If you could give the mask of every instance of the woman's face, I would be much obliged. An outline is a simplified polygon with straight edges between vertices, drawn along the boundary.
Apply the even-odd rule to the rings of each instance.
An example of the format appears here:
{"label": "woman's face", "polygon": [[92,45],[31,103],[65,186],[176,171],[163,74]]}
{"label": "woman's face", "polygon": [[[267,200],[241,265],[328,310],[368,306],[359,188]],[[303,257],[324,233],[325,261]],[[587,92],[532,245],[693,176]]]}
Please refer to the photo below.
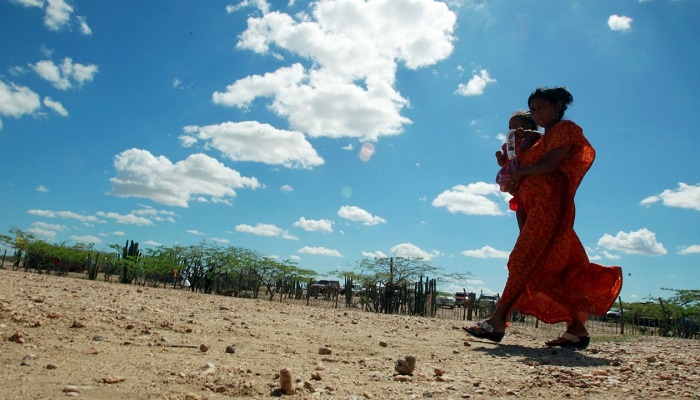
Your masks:
{"label": "woman's face", "polygon": [[533,120],[540,126],[546,128],[553,126],[559,119],[557,104],[556,105],[548,100],[541,98],[534,98],[529,104],[530,113]]}

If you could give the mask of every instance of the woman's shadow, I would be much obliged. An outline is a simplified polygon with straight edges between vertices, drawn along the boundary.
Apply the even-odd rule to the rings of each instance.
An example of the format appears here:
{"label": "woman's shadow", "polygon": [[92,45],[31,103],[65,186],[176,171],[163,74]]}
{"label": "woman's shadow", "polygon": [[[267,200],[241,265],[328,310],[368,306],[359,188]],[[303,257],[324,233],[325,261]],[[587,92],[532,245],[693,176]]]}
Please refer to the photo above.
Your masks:
{"label": "woman's shadow", "polygon": [[[602,357],[598,357],[596,353],[585,351],[575,350],[572,348],[552,347],[538,348],[527,347],[520,345],[499,344],[494,347],[475,347],[474,351],[481,352],[496,357],[511,358],[520,357],[519,362],[529,365],[553,365],[567,367],[578,367],[589,366],[599,367],[611,365],[612,360]],[[483,343],[494,344],[491,342],[474,340],[470,343]]]}

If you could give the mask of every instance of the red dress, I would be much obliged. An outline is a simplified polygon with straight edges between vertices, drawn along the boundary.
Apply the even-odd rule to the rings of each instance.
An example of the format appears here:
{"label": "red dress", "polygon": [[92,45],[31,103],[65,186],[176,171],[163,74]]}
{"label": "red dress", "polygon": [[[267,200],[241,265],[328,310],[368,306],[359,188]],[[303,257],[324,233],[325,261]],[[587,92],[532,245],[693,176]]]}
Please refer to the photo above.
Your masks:
{"label": "red dress", "polygon": [[555,172],[541,176],[528,176],[521,181],[518,193],[520,207],[526,215],[526,220],[508,260],[509,276],[502,298],[509,299],[523,291],[513,307],[526,314],[534,316],[546,323],[571,322],[576,314],[585,324],[588,314],[602,315],[612,306],[620,292],[622,284],[622,274],[620,266],[608,267],[590,262],[582,244],[573,229],[575,214],[574,198],[578,187],[595,158],[595,151],[583,134],[582,129],[573,122],[564,120],[558,123],[541,137],[539,141],[524,154],[522,161],[522,169],[534,164],[550,150],[573,144],[572,154],[562,161]]}

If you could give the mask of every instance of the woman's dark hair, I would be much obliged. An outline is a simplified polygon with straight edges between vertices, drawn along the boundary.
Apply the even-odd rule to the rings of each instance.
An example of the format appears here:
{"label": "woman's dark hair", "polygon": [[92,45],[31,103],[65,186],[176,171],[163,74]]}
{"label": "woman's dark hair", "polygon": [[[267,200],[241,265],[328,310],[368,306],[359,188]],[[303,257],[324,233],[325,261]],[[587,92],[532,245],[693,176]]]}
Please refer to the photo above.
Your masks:
{"label": "woman's dark hair", "polygon": [[533,99],[539,98],[544,99],[556,105],[558,101],[561,102],[561,108],[558,113],[559,119],[563,118],[565,112],[568,107],[573,101],[573,95],[564,87],[557,87],[551,88],[541,87],[532,92],[528,99],[528,106]]}
{"label": "woman's dark hair", "polygon": [[521,110],[517,110],[511,115],[511,119],[513,118],[517,118],[521,120],[525,124],[528,129],[536,131],[538,127],[537,123],[532,119],[530,113],[527,111]]}

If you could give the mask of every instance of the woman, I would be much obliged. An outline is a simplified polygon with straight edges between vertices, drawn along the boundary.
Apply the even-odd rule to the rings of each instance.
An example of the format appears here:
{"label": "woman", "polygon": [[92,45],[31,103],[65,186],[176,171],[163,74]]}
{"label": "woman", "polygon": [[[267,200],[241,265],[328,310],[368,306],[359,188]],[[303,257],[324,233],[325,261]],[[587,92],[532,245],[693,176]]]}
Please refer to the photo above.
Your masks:
{"label": "woman", "polygon": [[550,346],[586,348],[590,340],[585,324],[588,314],[602,315],[612,306],[620,291],[622,283],[622,275],[620,267],[607,267],[589,262],[588,257],[573,228],[575,215],[574,197],[579,184],[594,161],[595,151],[584,136],[581,128],[572,121],[561,120],[573,97],[564,87],[536,89],[530,96],[528,102],[531,116],[538,125],[544,128],[544,134],[523,156],[520,169],[511,176],[508,188],[509,193],[518,193],[519,205],[527,218],[508,261],[509,275],[500,301],[495,312],[487,320],[465,330],[474,336],[500,342],[504,335],[508,315],[516,308],[522,313],[532,315],[546,323],[567,322],[566,332],[556,339],[545,342]]}

